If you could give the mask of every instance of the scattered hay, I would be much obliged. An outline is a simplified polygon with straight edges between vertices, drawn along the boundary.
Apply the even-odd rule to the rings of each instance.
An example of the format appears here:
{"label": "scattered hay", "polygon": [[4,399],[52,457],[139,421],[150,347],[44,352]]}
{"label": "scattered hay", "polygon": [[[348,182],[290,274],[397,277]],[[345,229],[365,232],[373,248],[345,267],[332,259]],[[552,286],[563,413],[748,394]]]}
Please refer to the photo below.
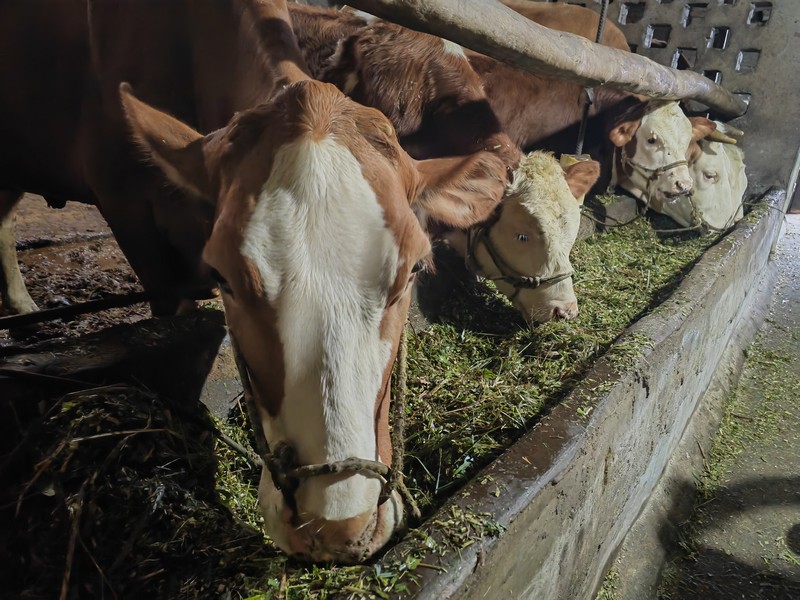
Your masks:
{"label": "scattered hay", "polygon": [[4,592],[15,598],[84,598],[150,596],[158,598],[208,597],[245,578],[241,571],[254,568],[247,559],[262,552],[261,533],[235,521],[216,495],[213,427],[197,406],[192,411],[174,406],[145,390],[119,385],[71,393],[57,400],[40,420],[29,425],[18,446],[3,461],[2,519],[11,526],[2,533]]}
{"label": "scattered hay", "polygon": [[[151,596],[155,598],[372,598],[404,593],[418,577],[417,570],[438,567],[420,562],[428,551],[441,554],[465,548],[479,538],[501,533],[490,517],[457,510],[436,518],[449,535],[437,543],[422,527],[407,534],[419,548],[400,560],[345,567],[301,564],[277,550],[261,533],[262,519],[256,502],[258,473],[246,458],[214,438],[216,426],[242,446],[250,443],[242,410],[231,422],[214,425],[195,407],[180,407],[141,389],[120,386],[75,393],[52,400],[46,415],[19,429],[26,432],[19,446],[0,463],[0,476],[14,481],[2,490],[2,518],[12,527],[1,535],[3,579],[11,596],[25,598],[62,598]],[[451,493],[534,425],[546,409],[561,400],[630,323],[656,308],[715,238],[692,235],[660,239],[643,218],[636,223],[580,242],[572,253],[581,312],[575,321],[550,323],[528,330],[510,305],[488,285],[481,284],[470,297],[454,289],[449,321],[409,335],[406,461],[407,482],[426,516],[430,516]],[[617,353],[620,367],[640,352],[635,340]]]}

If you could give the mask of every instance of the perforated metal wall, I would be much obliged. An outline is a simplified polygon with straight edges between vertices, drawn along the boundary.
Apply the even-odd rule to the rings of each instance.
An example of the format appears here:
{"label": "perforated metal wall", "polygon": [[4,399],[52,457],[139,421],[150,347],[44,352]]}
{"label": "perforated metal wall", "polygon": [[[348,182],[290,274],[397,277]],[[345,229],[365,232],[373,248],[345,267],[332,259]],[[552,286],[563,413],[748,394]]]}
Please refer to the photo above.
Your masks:
{"label": "perforated metal wall", "polygon": [[[608,18],[623,30],[633,51],[662,64],[704,74],[732,92],[744,95],[751,102],[746,115],[729,122],[747,132],[742,145],[745,151],[749,182],[749,194],[759,194],[772,185],[787,188],[794,171],[800,146],[800,0],[690,0],[610,0]],[[567,1],[599,11],[599,0]],[[689,109],[700,111],[705,107],[691,102]]]}

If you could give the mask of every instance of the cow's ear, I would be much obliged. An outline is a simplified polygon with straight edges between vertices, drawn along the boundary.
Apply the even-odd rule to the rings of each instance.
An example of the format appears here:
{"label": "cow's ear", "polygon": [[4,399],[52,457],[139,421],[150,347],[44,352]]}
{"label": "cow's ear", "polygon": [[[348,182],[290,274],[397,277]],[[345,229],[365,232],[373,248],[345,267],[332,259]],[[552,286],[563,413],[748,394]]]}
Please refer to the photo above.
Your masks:
{"label": "cow's ear", "polygon": [[592,160],[586,160],[577,162],[564,168],[565,176],[567,183],[572,194],[576,199],[582,202],[585,195],[597,181],[600,175],[600,166],[599,162]]}
{"label": "cow's ear", "polygon": [[135,140],[171,182],[201,198],[214,202],[217,198],[212,188],[203,150],[205,139],[202,135],[187,125],[171,116],[156,109],[135,97],[129,84],[123,82],[120,86],[120,97],[125,117],[130,127]]}
{"label": "cow's ear", "polygon": [[627,121],[620,123],[611,129],[609,133],[609,140],[617,147],[621,147],[628,143],[633,138],[641,123],[640,118],[635,120]]}
{"label": "cow's ear", "polygon": [[702,154],[702,149],[699,143],[693,140],[690,143],[686,153],[685,157],[689,165],[693,165],[698,161]]}
{"label": "cow's ear", "polygon": [[698,116],[694,117],[690,117],[689,120],[692,126],[692,141],[696,142],[705,138],[716,130],[716,123],[705,117]]}
{"label": "cow's ear", "polygon": [[468,156],[430,159],[414,162],[419,176],[419,190],[411,205],[423,221],[436,221],[458,228],[465,228],[487,219],[503,196],[507,183],[507,169],[500,157],[488,152],[482,151]]}

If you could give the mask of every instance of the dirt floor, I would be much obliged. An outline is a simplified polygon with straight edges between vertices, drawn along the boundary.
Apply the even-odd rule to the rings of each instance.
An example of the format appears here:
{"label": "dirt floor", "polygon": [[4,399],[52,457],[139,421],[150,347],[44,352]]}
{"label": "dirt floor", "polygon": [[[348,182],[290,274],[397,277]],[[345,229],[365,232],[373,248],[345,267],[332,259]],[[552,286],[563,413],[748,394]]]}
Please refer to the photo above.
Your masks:
{"label": "dirt floor", "polygon": [[800,370],[800,215],[788,215],[786,234],[779,244],[776,257],[779,275],[772,297],[770,311],[756,339],[749,349],[740,384],[731,400],[720,432],[699,483],[700,494],[693,516],[683,527],[681,533],[682,552],[667,565],[662,576],[658,597],[665,600],[710,599],[743,599],[785,600],[800,598],[800,404],[797,387]]}
{"label": "dirt floor", "polygon": [[[101,298],[110,294],[125,294],[142,289],[100,214],[95,207],[72,202],[62,209],[50,209],[39,196],[26,195],[18,207],[15,231],[19,246],[24,249],[19,252],[22,273],[32,297],[40,309],[54,308]],[[134,322],[149,316],[149,307],[143,303],[135,306],[75,317],[66,322],[59,320],[12,331],[0,330],[0,348],[19,343],[28,343],[56,337],[73,337],[96,331],[117,323]],[[0,316],[10,314],[0,305]]]}

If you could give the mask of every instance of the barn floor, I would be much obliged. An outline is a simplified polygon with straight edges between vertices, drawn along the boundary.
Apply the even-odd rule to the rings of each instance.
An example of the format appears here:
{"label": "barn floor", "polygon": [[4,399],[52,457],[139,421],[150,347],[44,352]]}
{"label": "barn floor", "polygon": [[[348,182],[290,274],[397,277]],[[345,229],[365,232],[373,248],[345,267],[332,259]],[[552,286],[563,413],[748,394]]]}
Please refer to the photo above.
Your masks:
{"label": "barn floor", "polygon": [[[19,204],[16,214],[15,233],[19,250],[18,255],[22,272],[34,301],[40,309],[50,309],[98,299],[111,294],[123,294],[136,292],[142,289],[98,210],[94,207],[70,201],[63,209],[50,209],[41,197],[29,194]],[[135,306],[82,315],[66,320],[57,320],[11,331],[0,329],[0,348],[60,337],[75,337],[94,332],[118,323],[139,321],[149,316],[149,309],[144,303]],[[0,317],[11,313],[0,305]]]}
{"label": "barn floor", "polygon": [[741,379],[726,411],[721,430],[707,459],[699,487],[700,492],[693,515],[682,527],[679,537],[682,550],[664,569],[658,595],[661,599],[718,598],[779,599],[800,598],[800,404],[796,388],[800,369],[800,214],[786,216],[786,233],[779,244],[775,259],[778,275],[768,315],[748,353]]}

